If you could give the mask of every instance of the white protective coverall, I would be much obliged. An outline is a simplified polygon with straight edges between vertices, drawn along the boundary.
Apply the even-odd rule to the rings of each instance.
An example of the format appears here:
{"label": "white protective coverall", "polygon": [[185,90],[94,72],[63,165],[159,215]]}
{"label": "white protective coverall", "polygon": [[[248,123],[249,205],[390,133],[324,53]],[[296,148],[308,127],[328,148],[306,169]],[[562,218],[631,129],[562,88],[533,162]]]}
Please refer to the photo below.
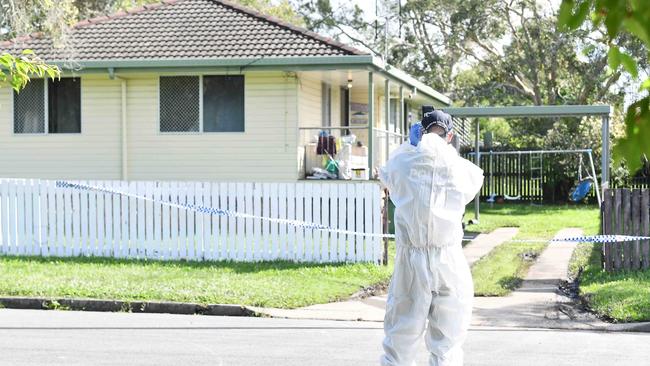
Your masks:
{"label": "white protective coverall", "polygon": [[416,148],[407,141],[399,147],[380,171],[379,178],[388,189],[395,208],[396,253],[394,271],[389,288],[384,324],[385,338],[383,343],[384,351],[381,361],[382,365],[413,365],[420,338],[425,333],[425,343],[430,354],[429,365],[459,366],[463,364],[462,346],[471,320],[473,284],[469,267],[462,251],[462,217],[465,207],[479,191],[483,181],[483,170],[458,155],[457,151],[439,136],[432,133],[425,134]]}

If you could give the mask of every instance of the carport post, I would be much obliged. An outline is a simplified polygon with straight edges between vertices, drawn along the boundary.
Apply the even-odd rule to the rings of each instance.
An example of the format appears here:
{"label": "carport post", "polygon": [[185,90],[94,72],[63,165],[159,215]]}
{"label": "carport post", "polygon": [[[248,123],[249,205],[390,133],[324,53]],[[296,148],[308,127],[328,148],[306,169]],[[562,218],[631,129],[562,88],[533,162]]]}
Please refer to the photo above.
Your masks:
{"label": "carport post", "polygon": [[[476,118],[476,125],[475,148],[475,164],[480,167],[480,154],[479,137],[480,131],[479,118]],[[480,189],[475,198],[475,223],[479,223],[480,194]]]}
{"label": "carport post", "polygon": [[602,197],[606,197],[605,196],[603,191],[609,187],[609,164],[610,158],[609,135],[609,115],[603,115],[602,120],[602,152],[601,183]]}

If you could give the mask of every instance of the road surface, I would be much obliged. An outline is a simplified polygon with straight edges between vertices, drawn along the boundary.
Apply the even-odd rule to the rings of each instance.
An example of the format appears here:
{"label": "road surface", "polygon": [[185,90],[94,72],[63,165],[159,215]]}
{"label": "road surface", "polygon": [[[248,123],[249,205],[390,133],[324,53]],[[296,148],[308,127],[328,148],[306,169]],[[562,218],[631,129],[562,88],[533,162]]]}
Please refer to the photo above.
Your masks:
{"label": "road surface", "polygon": [[[150,314],[108,313],[0,309],[0,365],[289,365],[376,365],[381,354],[382,324],[375,322],[324,321]],[[614,365],[621,366],[650,364],[647,351],[650,342],[650,334],[614,333],[484,328],[472,328],[466,346],[466,365],[511,365],[540,366]],[[426,350],[422,344],[417,364],[426,364]]]}

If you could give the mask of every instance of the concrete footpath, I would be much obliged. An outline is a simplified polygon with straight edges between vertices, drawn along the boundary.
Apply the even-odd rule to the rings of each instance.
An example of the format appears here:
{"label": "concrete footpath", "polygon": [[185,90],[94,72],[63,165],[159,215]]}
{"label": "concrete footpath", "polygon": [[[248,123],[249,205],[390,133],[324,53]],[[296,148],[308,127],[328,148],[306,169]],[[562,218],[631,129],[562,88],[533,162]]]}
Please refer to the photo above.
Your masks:
{"label": "concrete footpath", "polygon": [[[272,317],[302,319],[356,320],[365,321],[383,321],[386,303],[386,295],[382,295],[361,299],[344,301],[325,304],[319,304],[297,309],[250,308],[258,313]],[[471,267],[477,261],[499,245],[512,239],[518,232],[518,228],[499,228],[487,234],[480,234],[464,247],[463,251]]]}
{"label": "concrete footpath", "polygon": [[[505,297],[475,297],[472,326],[535,328],[611,331],[637,331],[650,332],[650,323],[614,324],[603,322],[591,314],[576,309],[571,300],[559,291],[560,281],[568,279],[568,265],[577,242],[554,242],[548,246],[531,267],[520,288]],[[386,303],[386,295],[363,299],[316,305],[292,310],[282,309],[252,308],[260,314],[272,317],[303,319],[313,319],[383,321]],[[511,238],[516,234],[516,230],[508,229],[498,230],[491,236],[478,237],[463,249],[472,264],[502,242]],[[582,235],[581,229],[563,229],[556,234],[555,238]]]}
{"label": "concrete footpath", "polygon": [[517,234],[519,229],[515,227],[505,227],[503,228],[498,228],[487,234],[480,234],[464,247],[463,251],[469,265],[473,266],[475,262],[486,255],[499,245],[512,239]]}
{"label": "concrete footpath", "polygon": [[[558,288],[561,280],[568,280],[568,266],[577,242],[554,242],[538,257],[536,262],[532,265],[520,288],[512,292],[509,296],[501,297],[480,297],[475,299],[473,318],[473,325],[483,325],[507,327],[523,326],[537,328],[600,329],[605,329],[609,324],[603,322],[589,314],[580,314],[570,311],[571,300],[559,292]],[[556,238],[582,235],[582,229],[563,229],[556,234]]]}

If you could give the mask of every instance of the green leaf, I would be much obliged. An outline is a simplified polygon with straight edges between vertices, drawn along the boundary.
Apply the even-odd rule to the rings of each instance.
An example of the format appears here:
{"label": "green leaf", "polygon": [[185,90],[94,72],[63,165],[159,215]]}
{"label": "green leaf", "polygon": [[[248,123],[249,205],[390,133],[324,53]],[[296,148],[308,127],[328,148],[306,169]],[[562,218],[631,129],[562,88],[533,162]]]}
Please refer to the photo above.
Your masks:
{"label": "green leaf", "polygon": [[584,0],[578,4],[577,9],[574,14],[573,10],[576,4],[574,0],[562,0],[558,14],[558,25],[561,30],[574,30],[580,27],[584,22],[589,14],[592,4],[591,0]]}
{"label": "green leaf", "polygon": [[558,24],[561,29],[567,29],[573,15],[574,0],[563,0],[560,6],[558,17]]}
{"label": "green leaf", "polygon": [[591,3],[588,1],[583,1],[579,6],[577,11],[572,17],[567,24],[569,28],[574,30],[580,27],[586,19],[591,7]]}
{"label": "green leaf", "polygon": [[626,71],[630,73],[633,78],[637,78],[638,74],[638,68],[637,63],[632,57],[625,53],[621,53],[619,57],[620,57],[620,61]]}
{"label": "green leaf", "polygon": [[642,18],[641,20],[639,14],[627,18],[622,22],[627,30],[634,35],[644,42],[646,46],[650,46],[650,31],[648,28],[650,25],[647,21],[645,23]]}
{"label": "green leaf", "polygon": [[626,131],[626,135],[616,142],[613,151],[615,164],[619,164],[623,159],[626,161],[627,167],[630,173],[635,173],[641,166],[641,158],[643,155],[650,156],[650,144],[646,143],[650,140],[650,97],[646,97],[629,106],[625,117]]}
{"label": "green leaf", "polygon": [[609,8],[606,16],[604,20],[607,30],[608,36],[612,39],[616,38],[625,17],[625,13],[624,2],[623,7],[619,6],[613,6]]}
{"label": "green leaf", "polygon": [[620,66],[621,62],[621,53],[617,46],[613,45],[609,48],[608,55],[608,64],[611,70],[614,71]]}
{"label": "green leaf", "polygon": [[640,86],[639,91],[646,90],[650,90],[650,78],[647,78]]}
{"label": "green leaf", "polygon": [[596,49],[596,46],[592,44],[587,46],[581,51],[583,55],[587,56],[591,53]]}

